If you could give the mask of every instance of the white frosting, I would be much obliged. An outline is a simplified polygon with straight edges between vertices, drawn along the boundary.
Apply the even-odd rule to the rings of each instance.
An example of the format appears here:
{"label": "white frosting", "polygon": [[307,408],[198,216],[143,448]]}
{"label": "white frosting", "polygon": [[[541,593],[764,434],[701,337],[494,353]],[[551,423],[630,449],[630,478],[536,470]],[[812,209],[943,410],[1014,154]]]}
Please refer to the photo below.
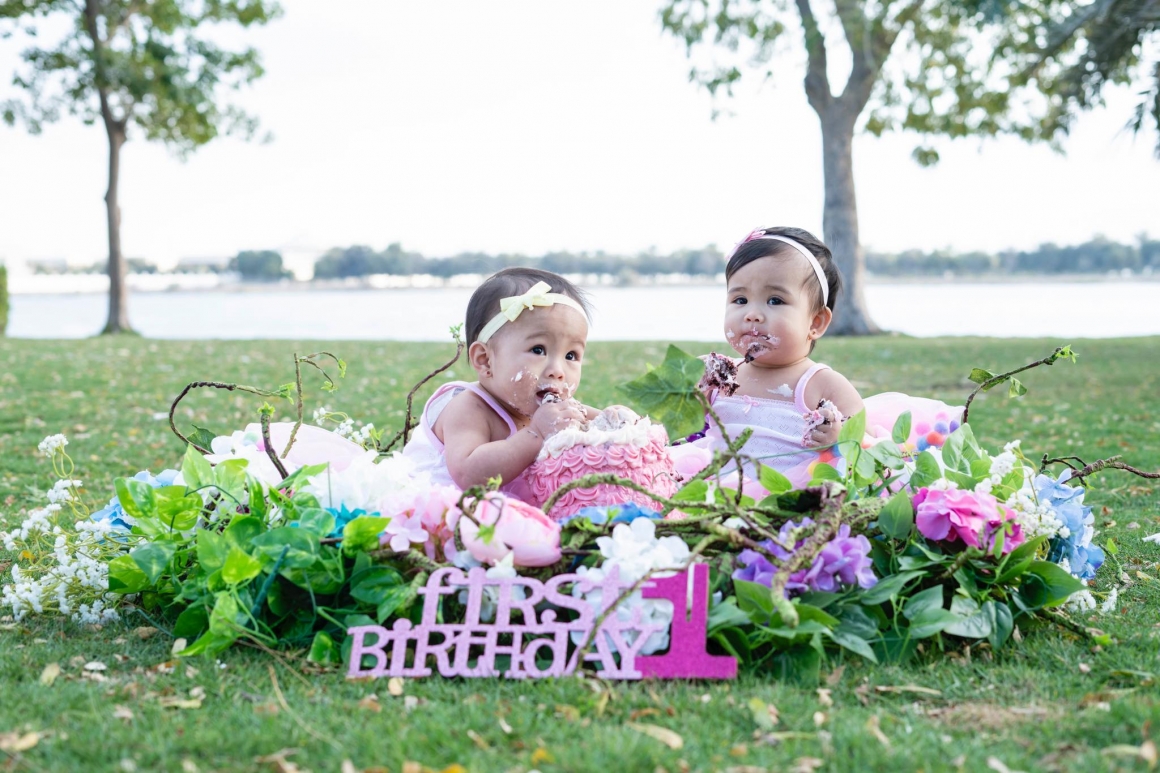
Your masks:
{"label": "white frosting", "polygon": [[643,447],[660,435],[659,440],[663,443],[665,439],[663,427],[653,424],[649,418],[639,416],[625,406],[613,406],[602,411],[596,418],[584,425],[572,426],[560,431],[546,439],[538,458],[557,457],[565,451],[575,446],[625,445]]}

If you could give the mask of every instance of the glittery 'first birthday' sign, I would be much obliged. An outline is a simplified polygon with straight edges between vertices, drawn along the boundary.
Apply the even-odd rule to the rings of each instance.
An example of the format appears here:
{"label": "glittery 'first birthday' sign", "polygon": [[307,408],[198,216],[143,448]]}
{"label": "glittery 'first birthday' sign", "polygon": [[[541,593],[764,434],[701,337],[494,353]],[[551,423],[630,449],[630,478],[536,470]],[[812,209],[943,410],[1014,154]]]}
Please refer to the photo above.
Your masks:
{"label": "glittery 'first birthday' sign", "polygon": [[[349,677],[425,677],[437,672],[440,676],[527,678],[556,677],[575,672],[580,657],[596,666],[601,677],[611,679],[727,679],[736,677],[737,663],[732,657],[710,655],[706,650],[708,595],[708,566],[696,563],[688,570],[669,577],[650,579],[641,588],[642,597],[672,602],[672,626],[641,620],[641,607],[634,605],[629,614],[607,609],[633,583],[621,580],[615,568],[600,580],[577,574],[558,575],[544,582],[524,577],[488,578],[481,567],[465,573],[453,567],[436,570],[419,592],[424,598],[422,617],[418,626],[405,619],[396,620],[390,629],[376,625],[351,627],[348,632],[352,638]],[[466,592],[466,611],[463,623],[437,623],[441,597]],[[649,638],[668,629],[670,645],[666,654],[645,656],[639,654]],[[487,623],[480,619],[485,597],[494,597],[494,619]],[[603,614],[597,633],[591,631]],[[591,638],[591,647],[580,646]]]}

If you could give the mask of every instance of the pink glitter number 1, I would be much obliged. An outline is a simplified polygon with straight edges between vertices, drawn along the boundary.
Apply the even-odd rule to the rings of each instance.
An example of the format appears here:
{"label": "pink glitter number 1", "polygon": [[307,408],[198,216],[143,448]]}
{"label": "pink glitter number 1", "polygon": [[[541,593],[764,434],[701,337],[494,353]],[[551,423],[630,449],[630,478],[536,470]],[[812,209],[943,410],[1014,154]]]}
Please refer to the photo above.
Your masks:
{"label": "pink glitter number 1", "polygon": [[708,565],[698,563],[691,567],[693,581],[692,610],[688,610],[688,576],[686,571],[667,578],[654,579],[642,587],[642,597],[668,600],[673,603],[674,610],[669,651],[665,655],[637,657],[634,665],[644,678],[675,679],[734,679],[737,674],[737,661],[734,657],[710,655],[706,649],[708,599]]}

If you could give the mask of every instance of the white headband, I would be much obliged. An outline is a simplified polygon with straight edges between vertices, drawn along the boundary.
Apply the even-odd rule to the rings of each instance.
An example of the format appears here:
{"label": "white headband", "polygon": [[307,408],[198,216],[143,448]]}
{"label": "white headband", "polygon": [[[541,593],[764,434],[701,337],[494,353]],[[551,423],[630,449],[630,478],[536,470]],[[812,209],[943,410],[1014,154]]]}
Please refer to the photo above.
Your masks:
{"label": "white headband", "polygon": [[794,240],[780,235],[765,234],[761,229],[757,229],[736,246],[730,256],[736,253],[737,249],[743,244],[756,239],[777,240],[793,247],[808,260],[820,284],[824,306],[828,306],[828,282],[823,269],[815,256],[801,244]]}
{"label": "white headband", "polygon": [[500,299],[500,311],[482,328],[476,340],[485,344],[506,322],[514,322],[524,310],[532,310],[536,307],[547,307],[557,304],[568,305],[586,316],[582,306],[572,298],[566,295],[551,292],[551,286],[541,280],[521,295],[508,297]]}

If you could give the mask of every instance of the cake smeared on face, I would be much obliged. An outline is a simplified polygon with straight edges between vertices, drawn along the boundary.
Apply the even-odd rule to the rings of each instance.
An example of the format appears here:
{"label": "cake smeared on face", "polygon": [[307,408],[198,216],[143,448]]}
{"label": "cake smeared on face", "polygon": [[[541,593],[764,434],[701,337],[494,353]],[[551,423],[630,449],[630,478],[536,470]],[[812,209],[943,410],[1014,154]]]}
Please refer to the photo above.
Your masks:
{"label": "cake smeared on face", "polygon": [[755,331],[753,333],[744,335],[742,340],[747,337],[751,338],[746,349],[744,357],[744,361],[748,363],[752,362],[760,356],[768,351],[778,348],[780,344],[780,339],[776,336],[760,334]]}
{"label": "cake smeared on face", "polygon": [[698,390],[707,393],[716,389],[721,396],[732,396],[739,386],[737,379],[737,364],[730,358],[711,352],[706,359],[705,366],[705,372],[698,384]]}

